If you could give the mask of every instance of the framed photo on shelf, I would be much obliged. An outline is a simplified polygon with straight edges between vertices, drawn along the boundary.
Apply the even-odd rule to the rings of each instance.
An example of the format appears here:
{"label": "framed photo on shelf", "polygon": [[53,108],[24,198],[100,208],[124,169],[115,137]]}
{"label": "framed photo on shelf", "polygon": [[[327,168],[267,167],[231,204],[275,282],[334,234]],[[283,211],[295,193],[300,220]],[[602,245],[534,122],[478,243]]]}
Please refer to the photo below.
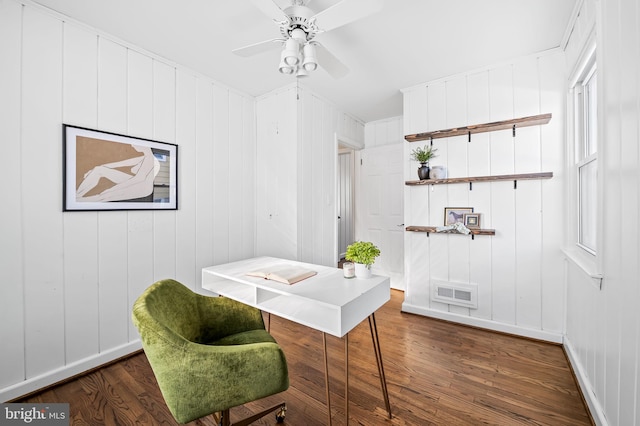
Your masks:
{"label": "framed photo on shelf", "polygon": [[177,182],[177,145],[63,124],[63,211],[139,210],[177,210],[178,187]]}
{"label": "framed photo on shelf", "polygon": [[467,228],[472,229],[478,229],[481,227],[480,222],[481,224],[480,213],[465,213],[463,217],[463,223]]}
{"label": "framed photo on shelf", "polygon": [[458,223],[464,223],[464,215],[469,213],[473,213],[473,207],[445,207],[444,214],[444,226],[451,225]]}

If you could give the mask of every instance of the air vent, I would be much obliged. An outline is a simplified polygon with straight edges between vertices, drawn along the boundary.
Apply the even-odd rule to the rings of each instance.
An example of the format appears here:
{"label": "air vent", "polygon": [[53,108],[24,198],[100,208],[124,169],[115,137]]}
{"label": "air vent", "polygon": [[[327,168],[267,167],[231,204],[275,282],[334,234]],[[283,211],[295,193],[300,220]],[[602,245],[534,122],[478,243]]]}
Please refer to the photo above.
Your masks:
{"label": "air vent", "polygon": [[448,304],[462,306],[470,308],[477,308],[477,284],[471,283],[465,283],[451,282],[432,280],[432,285],[431,300]]}

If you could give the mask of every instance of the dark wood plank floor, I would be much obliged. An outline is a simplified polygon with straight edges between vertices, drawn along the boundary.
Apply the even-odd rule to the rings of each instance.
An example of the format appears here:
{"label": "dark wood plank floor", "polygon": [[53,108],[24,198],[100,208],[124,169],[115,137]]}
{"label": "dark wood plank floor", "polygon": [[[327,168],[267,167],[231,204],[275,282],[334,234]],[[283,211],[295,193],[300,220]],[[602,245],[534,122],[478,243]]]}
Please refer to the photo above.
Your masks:
{"label": "dark wood plank floor", "polygon": [[[593,424],[578,390],[562,347],[458,325],[400,312],[403,294],[392,290],[392,300],[377,312],[376,316],[394,419],[387,419],[367,321],[361,324],[349,334],[350,384],[350,424],[356,425],[589,425]],[[66,383],[25,398],[20,402],[70,402],[72,425],[135,425],[176,424],[165,405],[145,356],[140,353]],[[286,401],[288,407],[285,424],[294,426],[325,425],[327,421],[321,333],[280,318],[271,316],[271,332],[284,349],[289,364],[291,387],[286,392],[231,410],[232,420],[247,416],[270,404]],[[342,340],[328,335],[333,425],[344,425],[344,345]],[[275,415],[269,415],[254,424],[275,425]],[[216,425],[212,416],[190,424],[195,425]]]}

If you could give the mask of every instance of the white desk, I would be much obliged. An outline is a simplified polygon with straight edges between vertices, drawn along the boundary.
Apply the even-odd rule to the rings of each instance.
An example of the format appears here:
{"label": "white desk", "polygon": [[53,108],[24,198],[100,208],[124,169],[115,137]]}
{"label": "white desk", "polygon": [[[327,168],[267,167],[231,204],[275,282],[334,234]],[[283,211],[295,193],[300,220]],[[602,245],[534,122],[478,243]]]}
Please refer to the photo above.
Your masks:
{"label": "white desk", "polygon": [[[344,339],[345,343],[346,404],[345,411],[348,424],[348,332],[368,317],[386,408],[391,419],[391,413],[374,313],[390,299],[390,281],[388,277],[374,276],[369,279],[344,279],[342,269],[269,257],[259,257],[235,262],[204,268],[202,272],[202,288],[215,294],[227,297],[259,309],[265,312],[279,316],[323,332],[327,402],[329,413],[329,425],[331,423],[326,342],[326,333]],[[291,285],[244,275],[248,272],[264,270],[283,265],[296,265],[315,271],[317,275]]]}

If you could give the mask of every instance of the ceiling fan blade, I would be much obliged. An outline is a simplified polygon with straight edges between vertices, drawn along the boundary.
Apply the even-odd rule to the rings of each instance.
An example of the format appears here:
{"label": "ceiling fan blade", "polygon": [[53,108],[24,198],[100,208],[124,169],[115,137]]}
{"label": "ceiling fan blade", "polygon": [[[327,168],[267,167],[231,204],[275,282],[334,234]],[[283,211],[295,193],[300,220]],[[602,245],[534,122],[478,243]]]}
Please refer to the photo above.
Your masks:
{"label": "ceiling fan blade", "polygon": [[329,31],[335,28],[345,25],[374,13],[379,12],[382,8],[384,0],[342,0],[342,1],[316,14],[314,17],[319,28],[324,31]]}
{"label": "ceiling fan blade", "polygon": [[253,5],[260,10],[267,16],[272,19],[278,22],[288,18],[286,14],[274,0],[252,0]]}
{"label": "ceiling fan blade", "polygon": [[253,56],[255,55],[281,47],[284,40],[282,39],[272,39],[235,49],[232,52],[240,56],[247,57]]}
{"label": "ceiling fan blade", "polygon": [[323,46],[319,42],[314,42],[316,50],[318,65],[330,74],[334,79],[339,79],[345,76],[349,73],[349,70],[346,65],[345,65]]}

